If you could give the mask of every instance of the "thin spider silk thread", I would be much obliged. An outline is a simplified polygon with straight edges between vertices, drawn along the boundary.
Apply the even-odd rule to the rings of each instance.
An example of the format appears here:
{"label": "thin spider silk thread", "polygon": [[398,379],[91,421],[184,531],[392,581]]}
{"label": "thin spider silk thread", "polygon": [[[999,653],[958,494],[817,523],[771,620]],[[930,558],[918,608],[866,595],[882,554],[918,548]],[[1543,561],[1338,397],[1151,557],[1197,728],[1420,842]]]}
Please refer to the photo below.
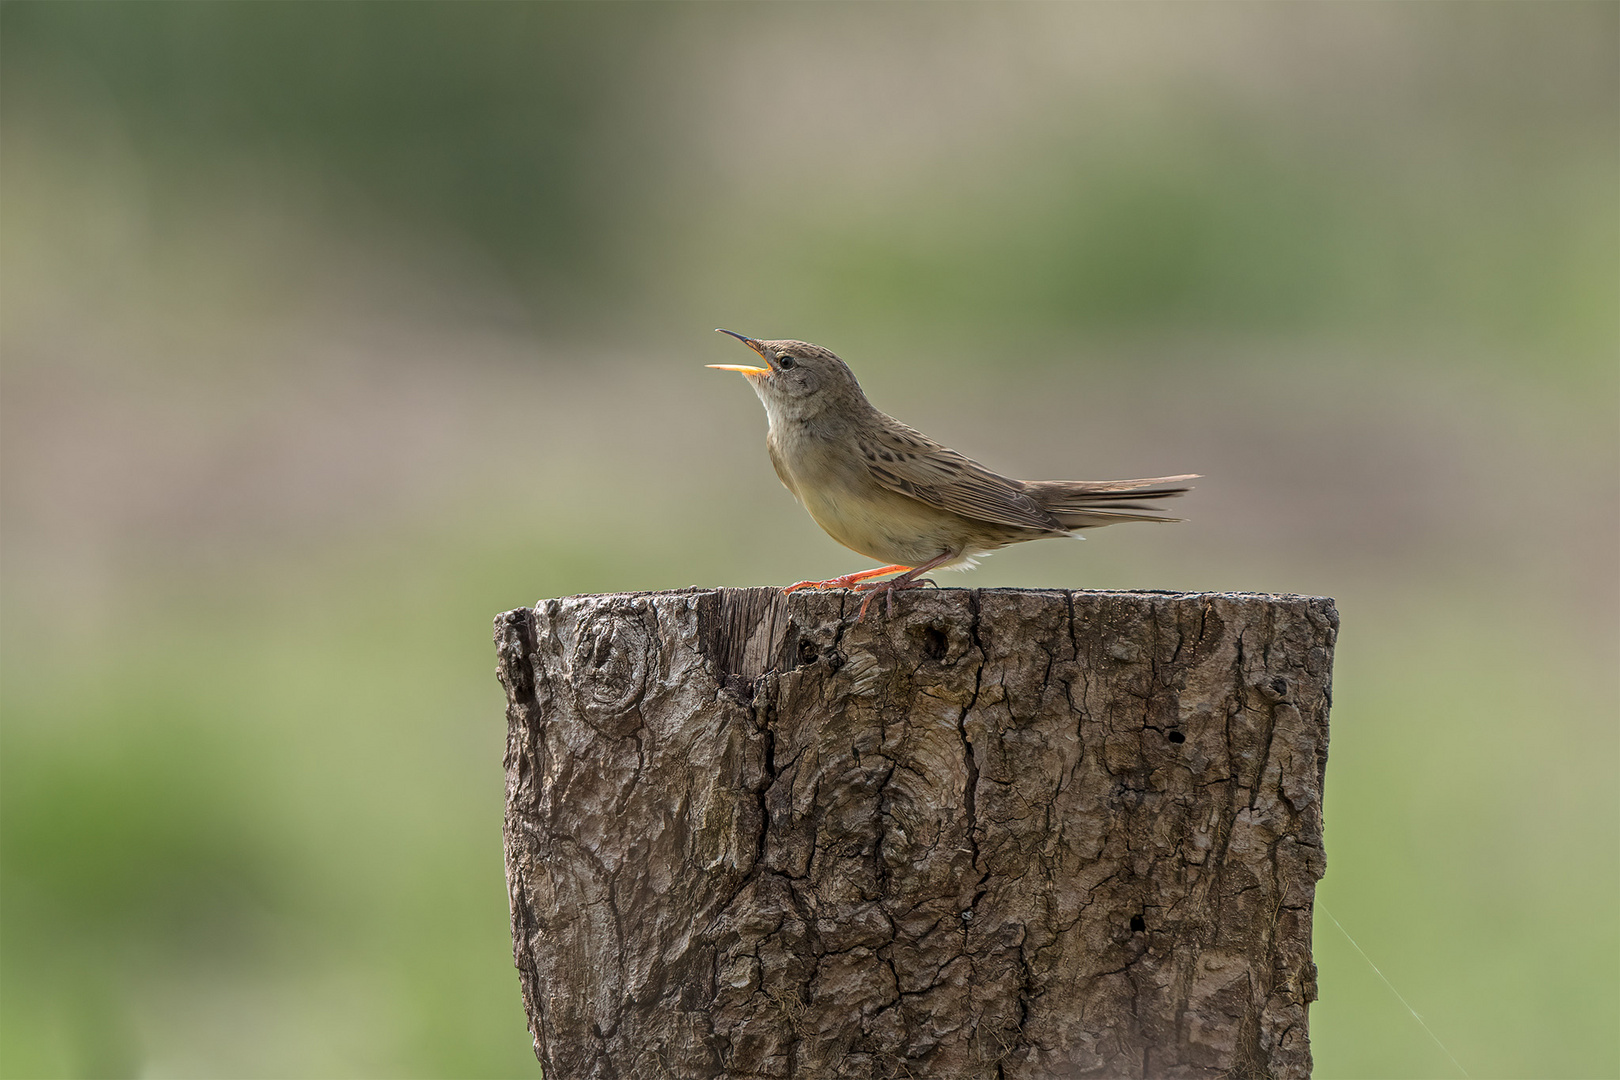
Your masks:
{"label": "thin spider silk thread", "polygon": [[1319,903],[1315,905],[1326,914],[1338,929],[1407,1010],[1465,1078],[1471,1076],[1429,1027],[1418,1012],[1405,999],[1360,946],[1348,933],[1336,917],[1323,905]]}

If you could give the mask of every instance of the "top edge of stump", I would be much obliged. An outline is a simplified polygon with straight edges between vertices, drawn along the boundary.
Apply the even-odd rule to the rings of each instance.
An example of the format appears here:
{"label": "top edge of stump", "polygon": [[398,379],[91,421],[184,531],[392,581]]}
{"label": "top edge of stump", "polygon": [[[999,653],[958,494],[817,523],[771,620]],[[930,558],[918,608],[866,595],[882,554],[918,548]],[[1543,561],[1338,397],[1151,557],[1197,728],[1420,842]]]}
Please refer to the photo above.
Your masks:
{"label": "top edge of stump", "polygon": [[[944,587],[926,590],[928,594],[974,594],[1076,596],[1140,597],[1144,599],[1167,598],[1185,600],[1219,599],[1231,602],[1295,603],[1303,602],[1335,604],[1335,598],[1308,594],[1237,591],[1196,591],[1165,589],[1090,589],[999,587],[970,588],[966,587]],[[705,595],[745,594],[763,592],[780,592],[780,586],[690,586],[670,589],[573,594],[560,597],[543,597],[527,607],[535,607],[553,601],[625,597],[648,598]],[[827,590],[819,592],[807,590],[803,595],[826,595],[853,590]]]}

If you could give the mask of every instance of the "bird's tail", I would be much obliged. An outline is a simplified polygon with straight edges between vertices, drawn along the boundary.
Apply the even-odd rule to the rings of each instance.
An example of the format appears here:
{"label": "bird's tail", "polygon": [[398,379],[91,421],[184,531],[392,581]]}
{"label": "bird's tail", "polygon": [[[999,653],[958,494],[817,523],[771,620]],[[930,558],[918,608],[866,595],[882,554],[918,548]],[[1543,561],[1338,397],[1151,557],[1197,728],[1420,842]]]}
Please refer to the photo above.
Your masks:
{"label": "bird's tail", "polygon": [[1070,530],[1088,528],[1128,521],[1178,521],[1182,519],[1162,516],[1155,507],[1140,505],[1144,501],[1178,497],[1190,489],[1184,482],[1198,478],[1198,473],[1174,476],[1116,481],[1030,481],[1025,484],[1026,493]]}

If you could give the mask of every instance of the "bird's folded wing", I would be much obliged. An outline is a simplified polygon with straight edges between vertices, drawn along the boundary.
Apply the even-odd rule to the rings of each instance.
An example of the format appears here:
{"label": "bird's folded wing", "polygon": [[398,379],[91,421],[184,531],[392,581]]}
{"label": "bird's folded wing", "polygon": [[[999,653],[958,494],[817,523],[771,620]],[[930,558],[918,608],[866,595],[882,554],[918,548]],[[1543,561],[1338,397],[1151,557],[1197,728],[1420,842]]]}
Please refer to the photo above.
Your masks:
{"label": "bird's folded wing", "polygon": [[904,425],[891,421],[892,427],[859,440],[861,455],[873,478],[884,487],[934,507],[977,520],[1013,527],[1052,532],[1066,531],[1063,525],[1029,496],[1019,481],[1004,477]]}

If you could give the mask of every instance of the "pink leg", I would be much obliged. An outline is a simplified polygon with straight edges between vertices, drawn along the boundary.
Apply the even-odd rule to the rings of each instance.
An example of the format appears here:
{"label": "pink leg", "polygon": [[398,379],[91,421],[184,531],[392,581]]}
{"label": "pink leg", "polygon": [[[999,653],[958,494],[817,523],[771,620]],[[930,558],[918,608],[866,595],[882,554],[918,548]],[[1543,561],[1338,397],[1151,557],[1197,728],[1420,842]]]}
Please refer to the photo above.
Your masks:
{"label": "pink leg", "polygon": [[874,576],[910,570],[908,566],[898,564],[850,574],[822,581],[801,581],[781,590],[784,595],[803,588],[828,589],[856,587],[858,583]]}
{"label": "pink leg", "polygon": [[958,557],[959,553],[947,551],[893,579],[884,582],[859,586],[862,590],[871,590],[870,594],[863,603],[857,617],[857,623],[863,619],[869,605],[881,592],[885,597],[885,615],[892,615],[892,595],[897,590],[915,587],[922,583],[918,580],[930,570],[940,566]]}

